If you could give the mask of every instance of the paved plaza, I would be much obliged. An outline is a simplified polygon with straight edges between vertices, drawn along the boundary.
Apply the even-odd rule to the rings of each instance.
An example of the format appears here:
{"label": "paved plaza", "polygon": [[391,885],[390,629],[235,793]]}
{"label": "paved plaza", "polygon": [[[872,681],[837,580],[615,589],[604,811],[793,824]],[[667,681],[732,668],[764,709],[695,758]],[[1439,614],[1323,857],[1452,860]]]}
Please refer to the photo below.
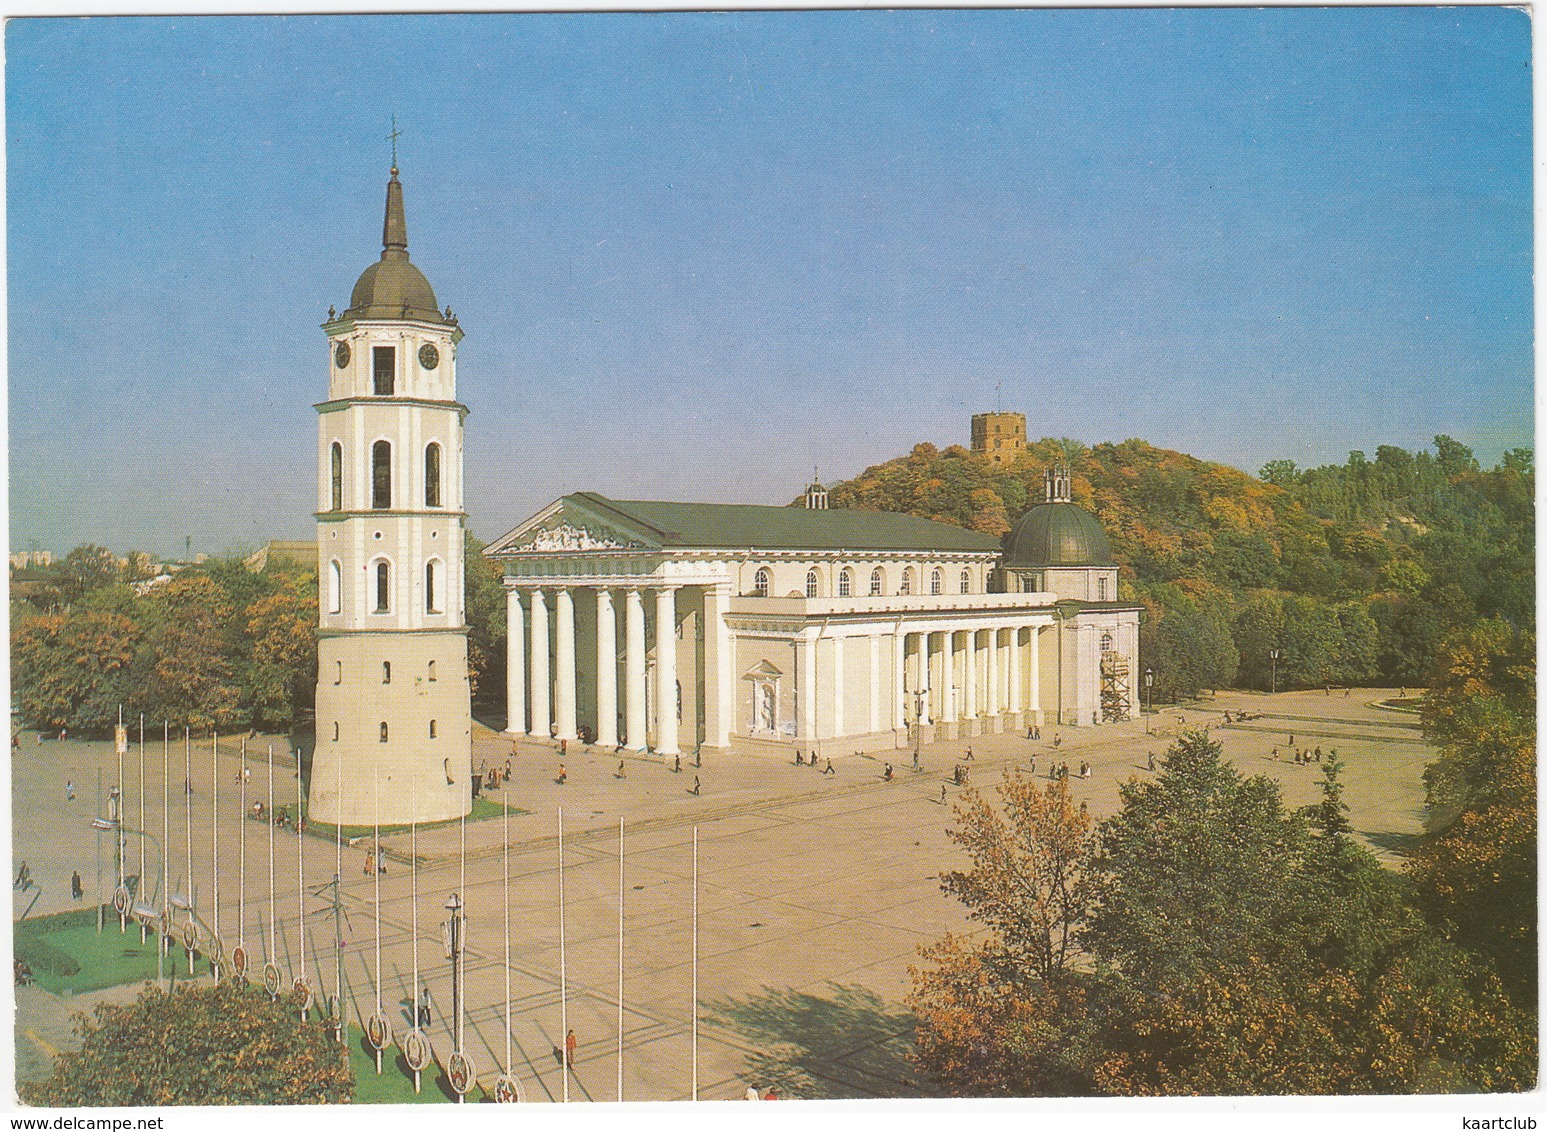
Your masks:
{"label": "paved plaza", "polygon": [[[569,1089],[572,1101],[618,1098],[618,822],[626,825],[623,1089],[625,1100],[682,1100],[691,1094],[693,1053],[693,837],[699,842],[698,1079],[702,1099],[739,1099],[753,1082],[791,1099],[914,1096],[924,1091],[905,1061],[912,1025],[902,1003],[918,948],[948,930],[973,931],[959,904],[941,894],[937,874],[962,862],[946,837],[956,764],[971,766],[973,785],[990,788],[1008,765],[1090,762],[1093,776],[1069,784],[1098,818],[1114,811],[1120,782],[1148,775],[1146,754],[1160,756],[1182,726],[1209,725],[1240,768],[1278,778],[1291,806],[1315,800],[1320,769],[1289,762],[1289,745],[1340,751],[1353,827],[1391,864],[1422,829],[1423,767],[1432,756],[1413,715],[1376,706],[1397,691],[1230,693],[1151,716],[1152,735],[1141,721],[1092,729],[1044,728],[1037,743],[1018,733],[944,742],[925,747],[922,773],[911,772],[911,751],[892,752],[896,781],[884,782],[882,756],[834,758],[835,775],[752,755],[674,769],[652,757],[626,756],[569,746],[566,783],[556,782],[560,757],[549,744],[511,742],[475,724],[474,765],[512,763],[512,780],[492,797],[510,805],[510,979],[513,1068],[529,1101],[563,1097],[557,818],[564,813],[564,961],[569,1023],[580,1043]],[[273,956],[288,978],[299,972],[303,954],[296,889],[298,842],[307,889],[329,881],[336,867],[333,843],[287,831],[275,835],[276,913],[269,913],[268,826],[240,819],[238,744],[222,739],[217,763],[206,738],[193,744],[193,888],[201,915],[255,956]],[[68,909],[70,872],[79,869],[92,903],[97,767],[108,785],[116,774],[111,743],[36,740],[28,731],[13,762],[13,851],[42,887],[30,916]],[[491,1086],[505,1059],[501,820],[466,824],[466,898],[469,914],[467,1045],[483,1084]],[[342,885],[348,920],[340,953],[325,900],[308,895],[303,960],[314,985],[331,990],[341,955],[347,1010],[359,1022],[376,1008],[373,887],[362,844],[343,850]],[[462,830],[454,823],[418,835],[418,964],[434,1004],[431,1034],[438,1060],[451,1051],[451,979],[440,932],[446,898],[459,887]],[[406,1023],[414,969],[408,833],[382,838],[391,858],[381,885],[381,1002],[400,1032]],[[141,819],[136,734],[125,763],[126,819],[160,836],[164,797],[170,797],[171,887],[186,889],[183,744],[172,741],[170,794],[163,793],[160,729],[146,743],[146,796]],[[35,987],[18,995],[18,1074],[46,1072],[46,1050],[67,1043],[69,1010],[132,995],[125,987],[62,1001]],[[215,909],[210,865],[213,787],[219,775],[220,905]],[[249,744],[249,802],[267,794],[262,740]],[[295,802],[294,766],[275,770],[276,802]],[[1262,717],[1222,727],[1222,715],[1244,708]],[[246,824],[245,916],[238,836]],[[34,894],[13,893],[14,915],[20,916]],[[105,874],[112,874],[112,839],[104,834]],[[155,850],[147,845],[148,874],[156,874]],[[140,848],[131,838],[128,853],[133,872]]]}

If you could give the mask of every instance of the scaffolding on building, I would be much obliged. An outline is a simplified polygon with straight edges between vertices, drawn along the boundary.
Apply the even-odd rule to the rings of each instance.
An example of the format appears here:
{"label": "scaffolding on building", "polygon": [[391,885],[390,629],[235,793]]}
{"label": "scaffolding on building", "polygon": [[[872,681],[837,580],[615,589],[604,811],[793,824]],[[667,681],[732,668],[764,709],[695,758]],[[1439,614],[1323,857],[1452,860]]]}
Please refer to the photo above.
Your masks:
{"label": "scaffolding on building", "polygon": [[1130,674],[1129,657],[1115,652],[1103,652],[1101,659],[1101,711],[1103,723],[1126,722],[1130,717]]}

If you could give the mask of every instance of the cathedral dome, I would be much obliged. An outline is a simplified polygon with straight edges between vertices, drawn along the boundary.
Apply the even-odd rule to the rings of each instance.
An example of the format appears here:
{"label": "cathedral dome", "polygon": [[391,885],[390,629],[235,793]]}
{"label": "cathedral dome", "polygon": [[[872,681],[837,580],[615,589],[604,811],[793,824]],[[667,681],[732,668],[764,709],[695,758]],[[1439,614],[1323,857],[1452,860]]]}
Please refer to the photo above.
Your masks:
{"label": "cathedral dome", "polygon": [[1090,512],[1070,501],[1039,503],[1018,520],[1006,538],[1004,564],[1007,568],[1061,566],[1114,566],[1107,537],[1099,522]]}
{"label": "cathedral dome", "polygon": [[398,170],[394,166],[388,186],[383,238],[384,249],[380,260],[367,267],[354,286],[349,307],[343,317],[358,319],[414,319],[423,321],[446,322],[438,308],[436,297],[425,275],[409,260],[401,183],[398,179]]}

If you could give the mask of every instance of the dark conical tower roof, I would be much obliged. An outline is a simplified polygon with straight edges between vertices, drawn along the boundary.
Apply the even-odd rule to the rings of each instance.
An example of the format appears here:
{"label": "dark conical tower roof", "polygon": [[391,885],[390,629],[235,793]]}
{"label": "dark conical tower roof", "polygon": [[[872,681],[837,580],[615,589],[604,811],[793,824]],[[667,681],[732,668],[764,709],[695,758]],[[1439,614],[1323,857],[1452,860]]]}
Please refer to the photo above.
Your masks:
{"label": "dark conical tower roof", "polygon": [[395,164],[391,170],[387,190],[383,234],[383,250],[380,260],[366,268],[354,286],[349,307],[343,317],[358,319],[411,319],[423,321],[446,322],[438,308],[436,297],[426,277],[409,259],[402,187]]}

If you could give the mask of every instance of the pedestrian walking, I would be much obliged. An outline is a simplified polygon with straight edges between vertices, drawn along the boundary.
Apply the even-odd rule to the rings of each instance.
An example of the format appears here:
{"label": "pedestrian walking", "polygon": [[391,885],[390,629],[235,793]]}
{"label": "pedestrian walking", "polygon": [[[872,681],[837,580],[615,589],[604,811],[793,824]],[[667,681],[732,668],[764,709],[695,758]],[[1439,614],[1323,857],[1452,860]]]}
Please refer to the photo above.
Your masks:
{"label": "pedestrian walking", "polygon": [[803,752],[797,747],[795,754],[795,761],[797,766],[804,766],[805,762]]}
{"label": "pedestrian walking", "polygon": [[1030,759],[1029,769],[1029,773],[1034,776],[1036,773],[1036,758],[1033,754]]}
{"label": "pedestrian walking", "polygon": [[1055,732],[1055,737],[1053,741],[1053,745],[1057,750],[1061,745],[1061,734],[1056,734]]}
{"label": "pedestrian walking", "polygon": [[622,779],[626,778],[626,772],[624,760],[620,760],[616,774],[616,777]]}
{"label": "pedestrian walking", "polygon": [[83,897],[84,893],[82,879],[78,870],[72,871],[71,886],[72,899],[79,902]]}
{"label": "pedestrian walking", "polygon": [[1157,769],[1156,759],[1154,754],[1152,751],[1148,753],[1148,769],[1153,772]]}
{"label": "pedestrian walking", "polygon": [[673,773],[680,773],[681,769],[681,756],[680,753],[675,756],[673,768]]}
{"label": "pedestrian walking", "polygon": [[375,870],[375,856],[372,850],[368,849],[365,852],[365,862],[362,869],[363,875],[370,876],[374,874]]}
{"label": "pedestrian walking", "polygon": [[700,795],[701,786],[699,777],[695,775],[693,786],[690,792],[695,796]]}
{"label": "pedestrian walking", "polygon": [[386,875],[388,871],[386,855],[385,849],[378,847],[376,851],[376,871],[381,875]]}
{"label": "pedestrian walking", "polygon": [[67,802],[73,802],[75,795],[75,790],[73,780],[67,779],[65,787],[66,798]]}
{"label": "pedestrian walking", "polygon": [[947,789],[944,783],[942,783],[940,789],[941,798],[940,800],[942,805],[945,805],[947,801]]}
{"label": "pedestrian walking", "polygon": [[20,863],[15,881],[13,883],[13,887],[25,891],[30,885],[30,868],[28,862],[23,859]]}
{"label": "pedestrian walking", "polygon": [[826,766],[823,772],[824,775],[835,775],[836,772],[832,764],[831,758],[828,758],[826,762]]}
{"label": "pedestrian walking", "polygon": [[886,763],[883,775],[883,779],[889,782],[893,780],[893,769],[892,764]]}
{"label": "pedestrian walking", "polygon": [[965,761],[974,761],[974,756],[972,748],[969,745],[966,749],[964,757]]}
{"label": "pedestrian walking", "polygon": [[431,1000],[429,987],[424,985],[421,989],[421,998],[418,1008],[418,1025],[420,1029],[428,1028],[431,1023]]}
{"label": "pedestrian walking", "polygon": [[566,1064],[569,1069],[573,1070],[575,1055],[578,1043],[574,1029],[570,1029],[567,1033],[565,1039],[565,1046]]}
{"label": "pedestrian walking", "polygon": [[744,1098],[746,1101],[761,1101],[761,1095],[755,1083],[748,1086]]}

